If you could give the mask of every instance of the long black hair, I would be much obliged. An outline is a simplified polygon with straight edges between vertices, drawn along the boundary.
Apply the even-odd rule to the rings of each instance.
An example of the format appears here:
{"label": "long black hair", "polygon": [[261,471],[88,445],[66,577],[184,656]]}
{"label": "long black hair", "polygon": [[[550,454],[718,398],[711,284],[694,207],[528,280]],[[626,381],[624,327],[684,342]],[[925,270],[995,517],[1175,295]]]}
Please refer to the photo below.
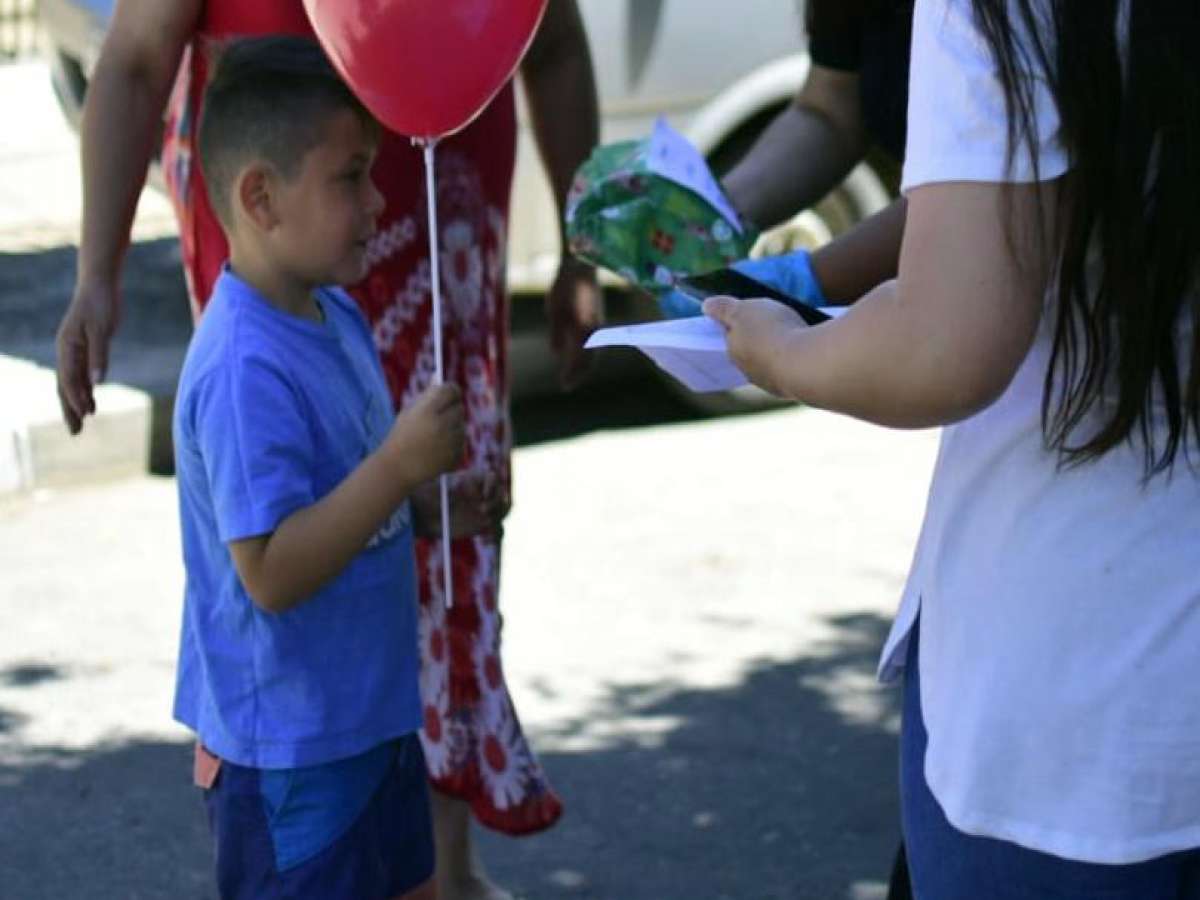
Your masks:
{"label": "long black hair", "polygon": [[[1185,459],[1200,441],[1200,302],[1195,299],[1200,258],[1200,4],[1196,0],[972,0],[976,23],[990,47],[1005,92],[1009,116],[1009,162],[1022,142],[1034,153],[1033,71],[1043,72],[1056,103],[1071,167],[1061,192],[1056,242],[1058,299],[1051,360],[1044,387],[1042,422],[1047,441],[1067,466],[1093,460],[1120,444],[1140,437],[1147,477],[1170,469],[1182,447]],[[1181,359],[1180,323],[1188,306],[1197,322],[1187,359]],[[1166,435],[1155,422],[1165,416]],[[1090,427],[1077,433],[1086,418]]]}

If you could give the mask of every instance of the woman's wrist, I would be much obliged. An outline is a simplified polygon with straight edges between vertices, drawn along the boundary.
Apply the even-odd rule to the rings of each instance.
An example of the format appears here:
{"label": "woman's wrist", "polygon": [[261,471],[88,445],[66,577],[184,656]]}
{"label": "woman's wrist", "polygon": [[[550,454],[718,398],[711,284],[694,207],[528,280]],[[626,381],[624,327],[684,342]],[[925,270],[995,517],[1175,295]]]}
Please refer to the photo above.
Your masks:
{"label": "woman's wrist", "polygon": [[770,343],[767,353],[767,369],[770,383],[766,387],[774,394],[784,399],[796,402],[802,401],[800,386],[795,383],[794,360],[799,349],[797,345],[803,342],[803,333],[807,330],[806,326],[799,325],[778,332]]}
{"label": "woman's wrist", "polygon": [[720,184],[727,202],[739,219],[740,223],[745,229],[757,234],[762,231],[751,211],[754,205],[741,193],[740,184],[736,179],[736,171],[728,179]]}
{"label": "woman's wrist", "polygon": [[88,260],[80,253],[76,281],[76,289],[104,289],[115,290],[119,280],[120,263],[107,260]]}

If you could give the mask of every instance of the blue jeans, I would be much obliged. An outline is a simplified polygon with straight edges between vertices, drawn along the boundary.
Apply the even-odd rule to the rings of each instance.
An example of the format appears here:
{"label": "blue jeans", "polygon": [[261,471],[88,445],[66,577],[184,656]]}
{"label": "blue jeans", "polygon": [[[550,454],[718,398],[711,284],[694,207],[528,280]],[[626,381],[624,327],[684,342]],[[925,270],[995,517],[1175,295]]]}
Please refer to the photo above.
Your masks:
{"label": "blue jeans", "polygon": [[1200,850],[1187,851],[1131,865],[1106,865],[1083,863],[1033,851],[1006,841],[968,835],[951,826],[926,783],[924,771],[927,737],[921,707],[918,663],[919,625],[914,627],[908,650],[904,692],[900,777],[903,830],[915,900],[1200,900]]}

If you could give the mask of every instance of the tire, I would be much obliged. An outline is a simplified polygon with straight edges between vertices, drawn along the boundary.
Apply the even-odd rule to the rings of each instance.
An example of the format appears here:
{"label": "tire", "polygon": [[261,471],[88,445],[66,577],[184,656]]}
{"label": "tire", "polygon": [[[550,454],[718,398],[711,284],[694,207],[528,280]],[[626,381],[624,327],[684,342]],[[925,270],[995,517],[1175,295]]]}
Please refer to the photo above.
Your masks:
{"label": "tire", "polygon": [[78,133],[80,125],[82,109],[86,92],[87,81],[79,62],[60,47],[52,47],[46,54],[46,59],[49,65],[53,90],[64,117],[73,131]]}

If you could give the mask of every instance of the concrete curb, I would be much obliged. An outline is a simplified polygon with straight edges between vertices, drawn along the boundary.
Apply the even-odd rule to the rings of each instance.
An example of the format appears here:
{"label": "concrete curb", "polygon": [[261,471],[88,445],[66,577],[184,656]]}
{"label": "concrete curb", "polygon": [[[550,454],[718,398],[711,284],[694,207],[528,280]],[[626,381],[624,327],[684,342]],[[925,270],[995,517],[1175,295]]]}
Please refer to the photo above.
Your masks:
{"label": "concrete curb", "polygon": [[102,385],[96,390],[97,414],[89,418],[81,434],[71,437],[62,421],[53,371],[22,359],[0,355],[0,394],[6,398],[0,413],[0,497],[39,489],[143,473],[150,469],[155,404],[148,393],[121,385]]}

